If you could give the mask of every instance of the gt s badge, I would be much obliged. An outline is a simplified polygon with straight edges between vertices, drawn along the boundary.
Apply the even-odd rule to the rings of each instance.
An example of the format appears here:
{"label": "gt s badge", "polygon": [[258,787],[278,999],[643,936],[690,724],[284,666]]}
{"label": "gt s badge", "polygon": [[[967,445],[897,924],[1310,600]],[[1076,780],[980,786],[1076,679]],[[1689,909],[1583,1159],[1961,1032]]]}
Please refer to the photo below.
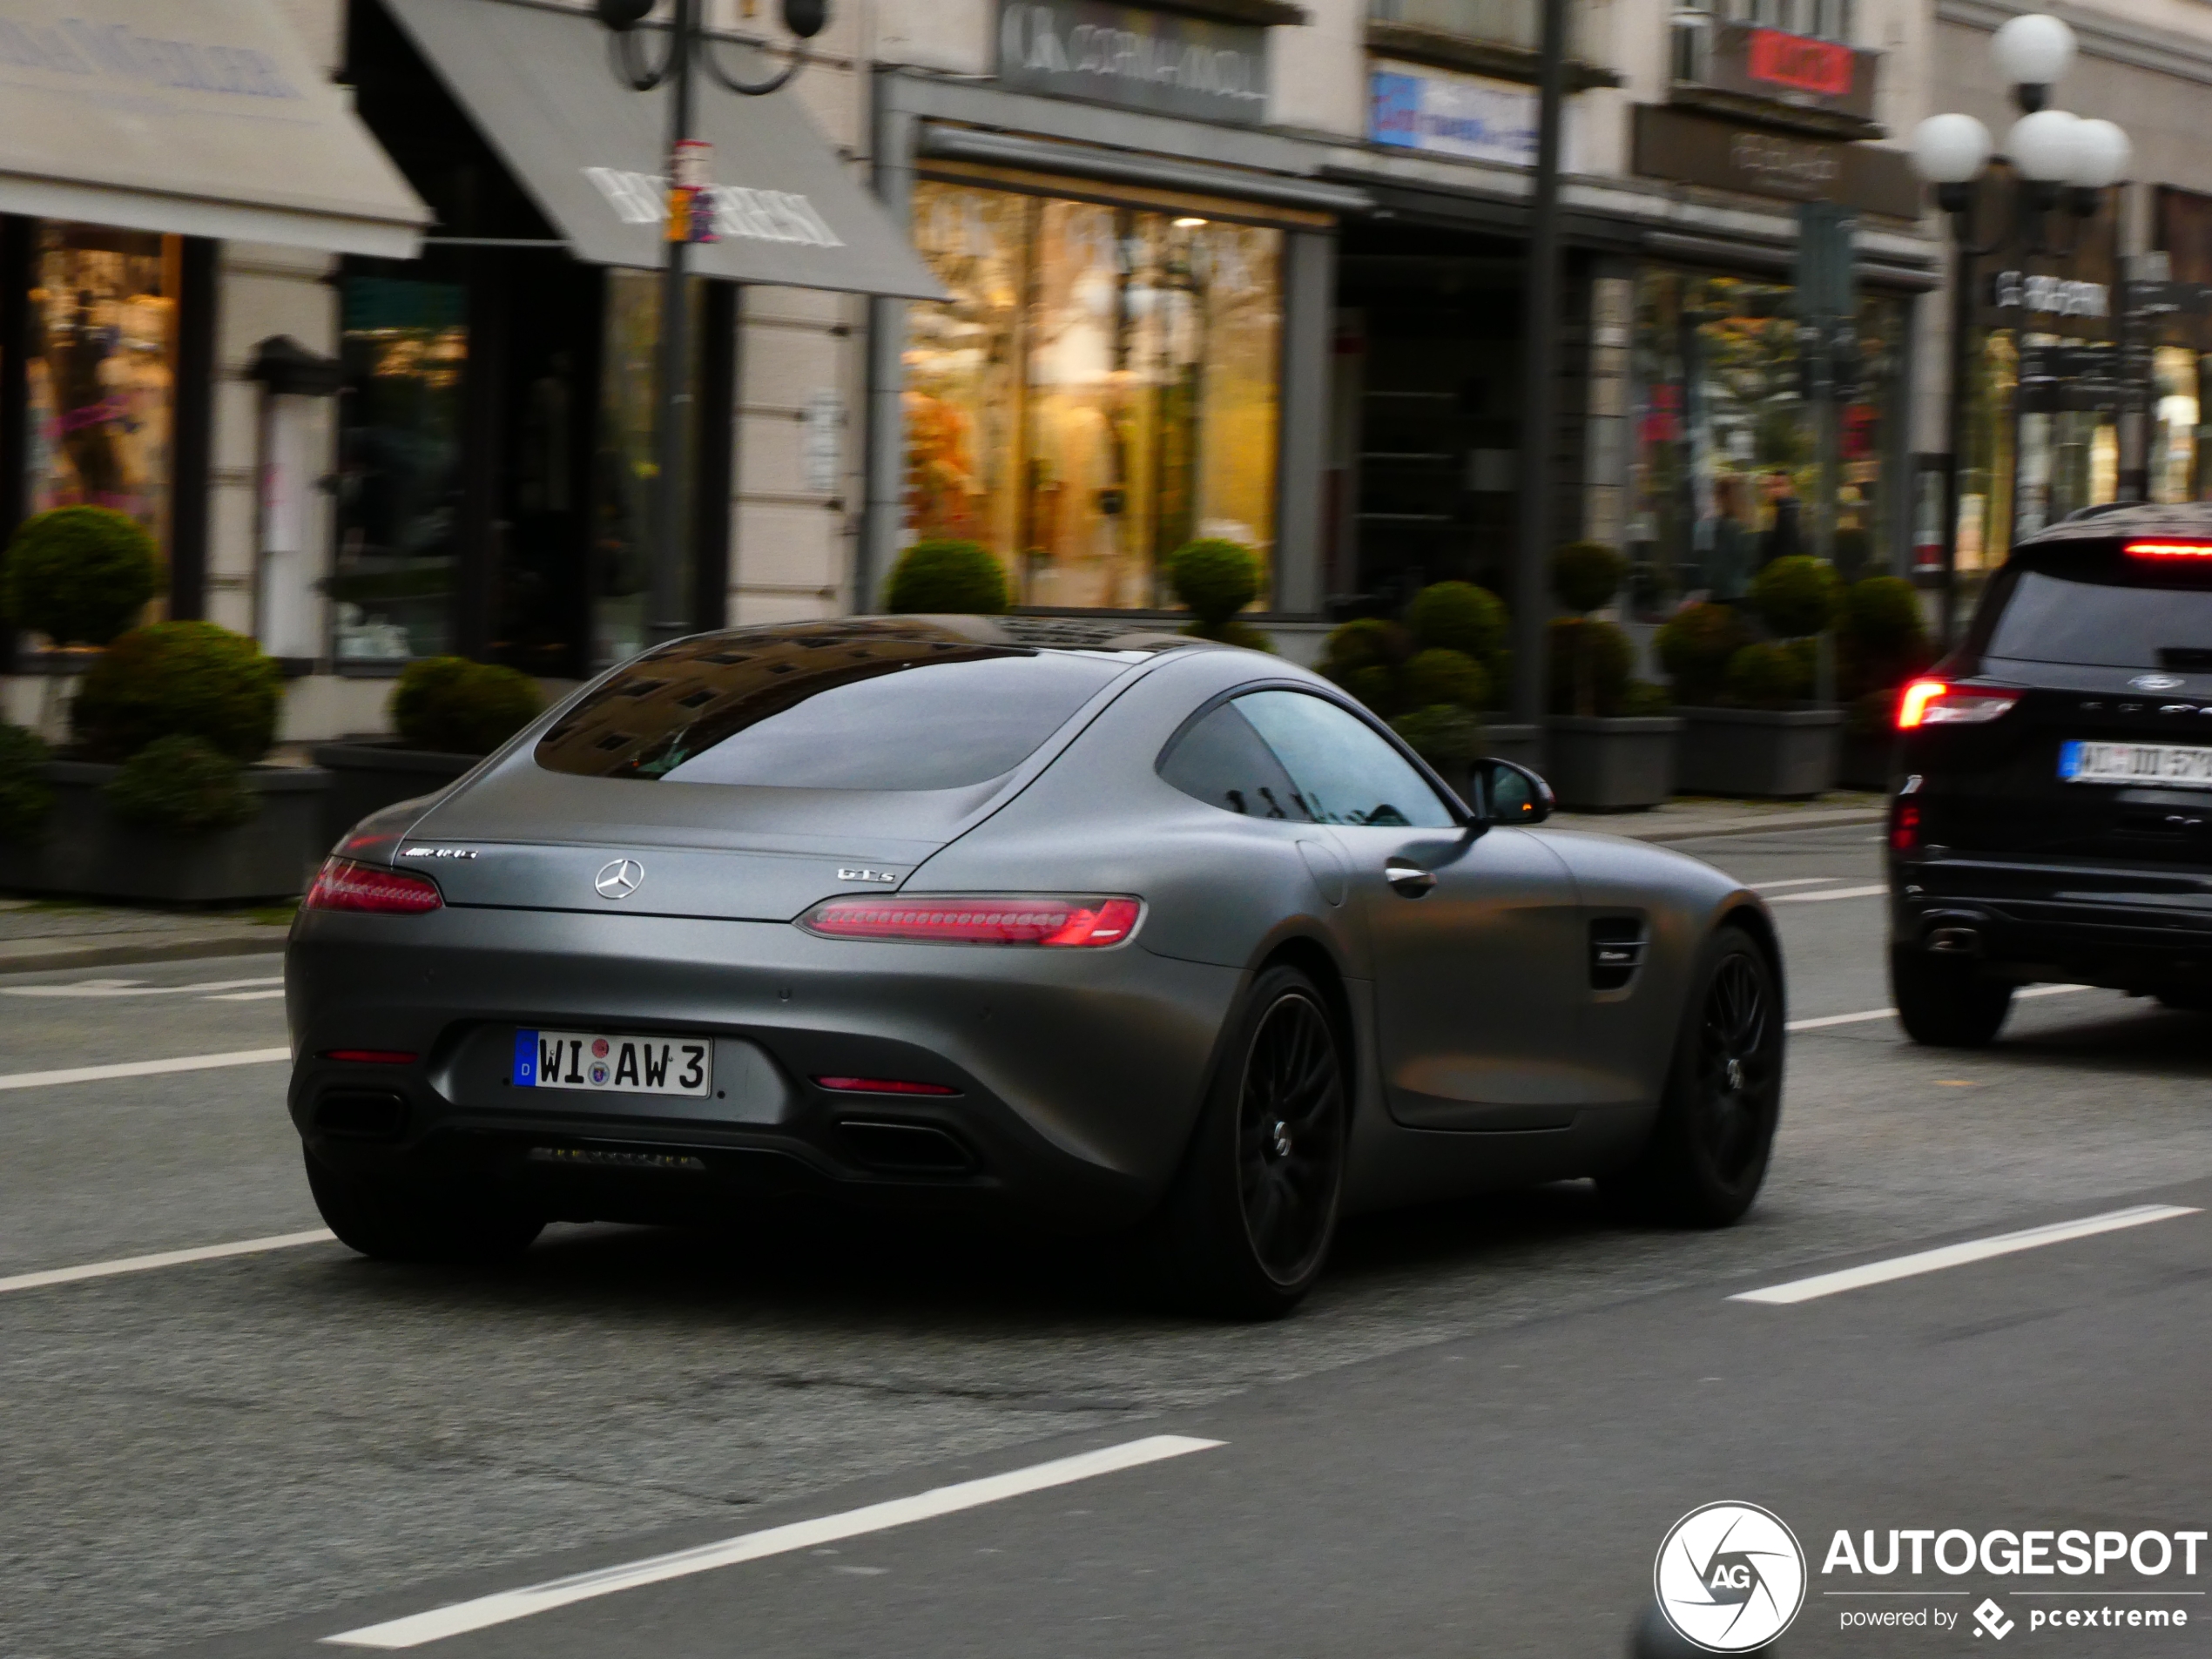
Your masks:
{"label": "gt s badge", "polygon": [[895,885],[899,879],[895,873],[868,868],[847,867],[838,869],[838,879],[842,880],[878,884]]}

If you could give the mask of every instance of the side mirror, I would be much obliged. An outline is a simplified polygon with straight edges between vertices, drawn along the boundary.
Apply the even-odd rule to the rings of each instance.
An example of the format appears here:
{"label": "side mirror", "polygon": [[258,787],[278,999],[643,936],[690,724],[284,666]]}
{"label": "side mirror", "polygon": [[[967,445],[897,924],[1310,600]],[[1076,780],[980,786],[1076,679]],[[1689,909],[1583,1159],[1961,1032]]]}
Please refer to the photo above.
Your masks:
{"label": "side mirror", "polygon": [[1482,824],[1525,826],[1542,822],[1554,812],[1557,799],[1549,785],[1538,773],[1516,763],[1494,758],[1475,759],[1470,770],[1470,782],[1476,798],[1474,803],[1477,821]]}

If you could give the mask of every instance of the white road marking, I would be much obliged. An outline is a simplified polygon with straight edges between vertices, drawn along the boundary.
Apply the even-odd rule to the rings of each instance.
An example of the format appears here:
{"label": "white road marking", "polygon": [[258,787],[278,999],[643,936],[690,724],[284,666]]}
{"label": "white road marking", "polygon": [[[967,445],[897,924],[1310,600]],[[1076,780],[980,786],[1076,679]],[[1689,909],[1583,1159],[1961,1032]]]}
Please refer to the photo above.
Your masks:
{"label": "white road marking", "polygon": [[1756,891],[1763,893],[1791,887],[1825,885],[1838,881],[1839,878],[1822,876],[1817,877],[1796,878],[1748,884]]}
{"label": "white road marking", "polygon": [[[1893,1007],[1877,1009],[1808,1018],[1787,1022],[1785,1030],[1791,1032],[1871,1022],[1894,1017],[1898,1012]],[[2074,984],[2054,984],[2022,988],[2015,992],[2016,998],[2039,997],[2075,993],[2096,988]]]}
{"label": "white road marking", "polygon": [[334,1236],[327,1230],[318,1230],[158,1253],[0,1278],[0,1293],[26,1290],[332,1241]]}
{"label": "white road marking", "polygon": [[1821,901],[1868,897],[1886,894],[1890,889],[1886,883],[1850,887],[1824,889],[1821,891],[1781,894],[1770,901],[1775,903]]}
{"label": "white road marking", "polygon": [[177,1057],[172,1059],[124,1062],[44,1071],[0,1075],[0,1091],[287,1062],[292,1059],[290,1049],[280,1047]]}
{"label": "white road marking", "polygon": [[1218,1447],[1223,1441],[1162,1434],[813,1520],[759,1530],[675,1553],[501,1593],[323,1638],[325,1643],[381,1649],[408,1649],[612,1593],[921,1521]]}
{"label": "white road marking", "polygon": [[200,994],[281,985],[281,976],[266,976],[170,986],[152,986],[133,979],[94,979],[57,985],[6,988],[0,995],[20,997],[56,999],[111,998]]}
{"label": "white road marking", "polygon": [[201,1000],[246,1001],[282,998],[286,994],[282,988],[277,989],[226,993],[206,997]]}
{"label": "white road marking", "polygon": [[1845,1291],[2075,1239],[2202,1213],[2197,1208],[2154,1204],[2136,1206],[2100,1215],[1931,1250],[1734,1295],[1728,1299],[1777,1305],[1793,1305]]}

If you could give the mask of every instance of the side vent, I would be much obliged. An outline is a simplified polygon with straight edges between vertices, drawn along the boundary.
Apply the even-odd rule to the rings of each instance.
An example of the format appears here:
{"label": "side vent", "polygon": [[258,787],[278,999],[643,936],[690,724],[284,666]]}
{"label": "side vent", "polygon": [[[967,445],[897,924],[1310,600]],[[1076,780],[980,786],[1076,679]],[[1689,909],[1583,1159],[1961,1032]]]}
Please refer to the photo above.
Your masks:
{"label": "side vent", "polygon": [[1629,985],[1642,962],[1647,943],[1643,922],[1637,918],[1601,918],[1590,923],[1590,982],[1593,989],[1602,991],[1617,990]]}

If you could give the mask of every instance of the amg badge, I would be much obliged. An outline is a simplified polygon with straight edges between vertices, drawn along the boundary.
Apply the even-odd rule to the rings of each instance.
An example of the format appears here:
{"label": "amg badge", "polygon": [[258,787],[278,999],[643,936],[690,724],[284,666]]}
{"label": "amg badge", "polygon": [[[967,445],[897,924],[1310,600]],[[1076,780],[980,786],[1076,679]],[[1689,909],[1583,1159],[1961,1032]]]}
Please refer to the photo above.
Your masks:
{"label": "amg badge", "polygon": [[841,880],[892,885],[895,885],[899,879],[895,873],[861,867],[840,867],[837,877]]}

